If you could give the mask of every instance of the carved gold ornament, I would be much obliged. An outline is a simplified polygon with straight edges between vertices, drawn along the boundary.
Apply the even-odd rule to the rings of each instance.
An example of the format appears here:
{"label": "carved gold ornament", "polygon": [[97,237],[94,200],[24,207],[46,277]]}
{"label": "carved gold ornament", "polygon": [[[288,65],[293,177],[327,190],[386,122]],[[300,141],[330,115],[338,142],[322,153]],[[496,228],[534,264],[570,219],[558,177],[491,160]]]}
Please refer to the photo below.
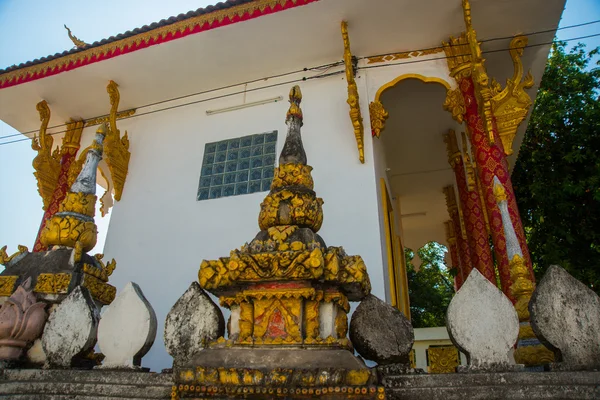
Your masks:
{"label": "carved gold ornament", "polygon": [[86,287],[90,292],[93,298],[99,301],[104,304],[110,304],[114,299],[116,295],[116,288],[113,286],[93,276],[88,274],[84,274],[83,282],[82,286]]}
{"label": "carved gold ornament", "polygon": [[39,136],[34,135],[32,142],[32,149],[38,152],[32,163],[34,170],[34,176],[36,177],[38,185],[38,191],[43,201],[43,209],[46,210],[50,203],[59,178],[60,170],[60,155],[58,147],[53,152],[53,140],[52,135],[46,133],[51,113],[46,101],[45,100],[38,103],[36,107],[40,116],[41,124]]}
{"label": "carved gold ornament", "polygon": [[121,198],[128,170],[128,166],[130,157],[129,146],[129,140],[126,131],[122,138],[116,124],[119,101],[120,101],[120,95],[117,84],[111,80],[107,86],[111,107],[109,119],[109,127],[104,144],[105,159],[110,171],[114,187],[114,194],[115,200],[119,201]]}
{"label": "carved gold ornament", "polygon": [[34,289],[34,292],[49,294],[64,294],[68,293],[69,285],[70,285],[72,276],[68,273],[58,273],[54,274],[50,273],[43,273],[38,275],[36,285]]}
{"label": "carved gold ornament", "polygon": [[14,275],[10,275],[12,276],[0,276],[0,296],[2,297],[6,297],[11,296],[15,289],[16,289],[15,285],[18,278],[18,276]]}
{"label": "carved gold ornament", "polygon": [[364,163],[364,131],[363,122],[360,109],[358,89],[355,81],[356,65],[355,66],[356,60],[352,55],[350,49],[350,45],[347,25],[347,21],[342,21],[341,26],[342,36],[344,44],[344,56],[343,56],[345,65],[348,90],[348,98],[347,102],[350,107],[350,115],[359,153],[359,159],[361,163]]}
{"label": "carved gold ornament", "polygon": [[0,249],[0,264],[8,267],[13,260],[17,261],[16,260],[21,257],[20,256],[28,254],[28,249],[26,246],[22,245],[18,245],[18,251],[10,256],[9,257],[6,251],[7,247],[6,245],[1,248]]}
{"label": "carved gold ornament", "polygon": [[304,186],[312,190],[314,187],[313,179],[311,175],[312,167],[307,165],[299,164],[284,164],[275,168],[274,176],[271,188],[277,188],[285,186]]}
{"label": "carved gold ornament", "polygon": [[530,71],[523,79],[523,67],[521,58],[529,40],[524,36],[517,36],[511,40],[509,49],[514,69],[513,76],[507,80],[507,86],[503,89],[497,81],[492,80],[492,109],[495,117],[500,138],[502,141],[504,149],[506,155],[511,155],[513,151],[512,147],[516,132],[519,126],[525,118],[529,110],[533,103],[530,96],[523,90],[533,87],[534,83],[534,79]]}
{"label": "carved gold ornament", "polygon": [[448,159],[448,161],[452,168],[455,168],[462,160],[460,151],[458,147],[456,135],[454,130],[450,129],[447,134],[444,135],[444,140],[446,144]]}
{"label": "carved gold ornament", "polygon": [[475,169],[470,157],[467,143],[468,143],[467,135],[463,132],[461,132],[462,146],[462,153],[463,163],[465,167],[467,182],[467,186],[469,191],[477,190],[477,186]]}
{"label": "carved gold ornament", "polygon": [[466,112],[466,108],[464,102],[463,96],[459,87],[456,89],[448,89],[446,97],[443,106],[444,110],[449,111],[452,115],[453,119],[455,119],[458,123],[462,123]]}
{"label": "carved gold ornament", "polygon": [[429,360],[428,373],[452,373],[456,372],[456,369],[460,363],[459,353],[457,348],[453,346],[438,346],[434,347],[430,346],[427,350],[428,360]]}
{"label": "carved gold ornament", "polygon": [[389,116],[389,113],[385,109],[383,105],[380,101],[374,101],[370,103],[369,108],[372,136],[379,138],[381,133],[385,127],[385,122]]}

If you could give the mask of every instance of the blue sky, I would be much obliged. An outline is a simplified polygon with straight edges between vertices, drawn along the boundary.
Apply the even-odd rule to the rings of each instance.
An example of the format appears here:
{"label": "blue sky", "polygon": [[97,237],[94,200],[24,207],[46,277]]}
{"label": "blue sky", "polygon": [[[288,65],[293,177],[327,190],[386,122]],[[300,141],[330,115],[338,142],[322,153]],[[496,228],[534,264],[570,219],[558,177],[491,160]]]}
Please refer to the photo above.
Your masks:
{"label": "blue sky", "polygon": [[[212,0],[155,0],[133,1],[113,0],[91,1],[55,0],[51,1],[33,0],[0,0],[0,68],[56,53],[73,47],[62,24],[68,25],[76,36],[89,43],[165,18],[216,3]],[[0,246],[7,245],[9,254],[15,251],[18,244],[23,244],[32,249],[43,213],[31,162],[35,155],[28,141],[5,145],[0,141]],[[600,19],[600,0],[568,0],[560,26],[565,26]],[[579,28],[561,30],[558,35],[559,40],[600,33],[600,23]],[[17,133],[14,129],[0,121],[0,137]],[[97,213],[97,221],[101,235],[108,229],[108,217],[101,219]],[[581,40],[591,49],[600,45],[600,37]],[[101,253],[103,238],[95,250]],[[31,112],[36,112],[33,103]]]}

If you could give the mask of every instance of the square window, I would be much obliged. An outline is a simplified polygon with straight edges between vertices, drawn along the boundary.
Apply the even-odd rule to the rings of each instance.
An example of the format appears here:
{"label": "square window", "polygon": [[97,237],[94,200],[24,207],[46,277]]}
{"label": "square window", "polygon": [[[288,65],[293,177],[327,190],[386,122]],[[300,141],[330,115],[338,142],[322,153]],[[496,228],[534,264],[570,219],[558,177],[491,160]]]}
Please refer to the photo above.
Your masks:
{"label": "square window", "polygon": [[240,139],[238,138],[234,139],[229,140],[228,147],[228,149],[238,149],[240,146]]}
{"label": "square window", "polygon": [[251,193],[260,192],[261,190],[261,181],[250,181],[248,189],[248,192]]}
{"label": "square window", "polygon": [[226,165],[225,172],[233,172],[237,170],[237,162],[233,161],[234,162],[229,161],[231,162],[227,162]]}
{"label": "square window", "polygon": [[203,165],[209,165],[213,163],[214,163],[215,157],[214,153],[209,153],[211,154],[205,154],[204,156]]}
{"label": "square window", "polygon": [[234,172],[230,172],[232,173],[226,173],[224,176],[223,183],[226,184],[230,184],[235,183],[236,177],[236,173]]}
{"label": "square window", "polygon": [[251,159],[251,168],[258,168],[262,167],[263,163],[263,161],[261,157],[256,157]]}
{"label": "square window", "polygon": [[219,152],[226,151],[228,147],[228,141],[222,141],[217,143],[217,151]]}
{"label": "square window", "polygon": [[269,143],[276,142],[277,140],[277,131],[272,131],[274,132],[268,133],[266,135],[266,142]]}
{"label": "square window", "polygon": [[234,195],[235,191],[235,185],[231,184],[233,185],[227,185],[223,187],[222,192],[222,196],[230,196]]}
{"label": "square window", "polygon": [[274,175],[274,168],[272,167],[264,167],[262,171],[262,176],[263,178],[272,179]]}
{"label": "square window", "polygon": [[263,165],[266,166],[274,166],[275,162],[275,155],[268,155],[263,157]]}
{"label": "square window", "polygon": [[212,173],[215,174],[220,174],[224,172],[225,168],[225,164],[224,163],[220,163],[218,164],[214,164],[213,167]]}
{"label": "square window", "polygon": [[265,137],[264,135],[254,135],[253,137],[253,141],[252,143],[253,145],[262,144],[264,143]]}
{"label": "square window", "polygon": [[237,160],[238,158],[238,150],[232,150],[234,149],[230,150],[229,150],[227,154],[227,160],[230,161]]}
{"label": "square window", "polygon": [[247,194],[248,192],[248,182],[245,182],[241,183],[237,183],[236,186],[235,193],[236,195]]}
{"label": "square window", "polygon": [[239,150],[239,159],[243,159],[250,158],[251,154],[251,148],[249,147],[245,148],[243,148]]}
{"label": "square window", "polygon": [[207,143],[205,146],[205,153],[214,153],[216,150],[217,144],[215,143]]}
{"label": "square window", "polygon": [[200,188],[208,188],[211,184],[211,176],[202,176],[200,179]]}
{"label": "square window", "polygon": [[208,165],[210,166],[206,166],[202,167],[201,174],[201,176],[208,176],[212,175],[213,167],[212,165]]}
{"label": "square window", "polygon": [[214,186],[218,185],[222,185],[223,183],[223,176],[224,175],[220,174],[212,177],[211,185]]}
{"label": "square window", "polygon": [[263,150],[262,146],[256,146],[252,147],[252,154],[251,152],[252,157],[259,156],[260,156],[263,154]]}
{"label": "square window", "polygon": [[250,171],[250,180],[260,180],[262,177],[262,171],[259,169],[254,169]]}
{"label": "square window", "polygon": [[213,199],[221,197],[222,189],[221,185],[216,187],[212,187],[210,190],[209,197],[209,199]]}
{"label": "square window", "polygon": [[209,197],[209,189],[201,189],[198,194],[198,200],[207,200]]}
{"label": "square window", "polygon": [[272,179],[263,179],[262,182],[262,191],[266,191],[270,190],[271,182],[272,184]]}
{"label": "square window", "polygon": [[248,147],[252,145],[252,136],[247,136],[240,138],[240,147]]}
{"label": "square window", "polygon": [[237,173],[236,180],[238,182],[247,182],[249,178],[249,172],[250,171],[246,170]]}
{"label": "square window", "polygon": [[275,154],[276,150],[276,144],[274,143],[269,143],[264,146],[264,153],[265,155],[270,154]]}
{"label": "square window", "polygon": [[269,190],[274,176],[274,166],[276,158],[278,131],[272,131],[259,134],[249,135],[205,144],[197,195],[197,200],[205,200],[257,192]]}

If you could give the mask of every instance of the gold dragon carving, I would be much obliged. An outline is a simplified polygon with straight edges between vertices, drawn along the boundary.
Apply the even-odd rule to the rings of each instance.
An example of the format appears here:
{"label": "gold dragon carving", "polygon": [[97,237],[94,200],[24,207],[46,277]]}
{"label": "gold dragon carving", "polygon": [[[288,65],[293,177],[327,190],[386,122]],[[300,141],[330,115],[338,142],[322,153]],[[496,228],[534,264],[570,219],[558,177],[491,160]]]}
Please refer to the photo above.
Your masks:
{"label": "gold dragon carving", "polygon": [[105,159],[110,171],[114,187],[114,194],[115,200],[119,201],[121,198],[128,170],[128,166],[130,157],[129,146],[129,140],[127,134],[127,130],[122,137],[116,123],[120,98],[120,94],[118,88],[118,84],[111,80],[107,86],[111,107],[109,119],[109,128],[104,143],[104,149]]}
{"label": "gold dragon carving", "polygon": [[526,93],[524,89],[530,89],[535,83],[530,71],[523,79],[523,67],[521,58],[528,41],[527,37],[519,35],[511,40],[509,50],[514,69],[513,76],[507,80],[506,88],[502,89],[500,84],[494,79],[492,81],[492,109],[495,117],[500,138],[503,144],[504,150],[506,155],[511,155],[513,151],[512,147],[516,132],[519,126],[525,118],[529,110],[533,103],[530,96]]}
{"label": "gold dragon carving", "polygon": [[38,152],[32,163],[34,170],[34,175],[37,179],[38,191],[43,201],[43,208],[44,212],[48,208],[58,181],[61,167],[59,149],[52,150],[54,142],[52,136],[46,132],[51,115],[50,108],[45,100],[38,103],[36,106],[40,117],[41,125],[39,132],[39,136],[35,135],[32,141],[32,149]]}
{"label": "gold dragon carving", "polygon": [[359,153],[359,159],[361,163],[364,163],[364,132],[363,121],[360,109],[357,85],[354,78],[356,69],[355,61],[350,50],[350,45],[347,22],[342,20],[341,29],[344,46],[344,59],[348,91],[348,97],[347,102],[350,107],[350,115]]}

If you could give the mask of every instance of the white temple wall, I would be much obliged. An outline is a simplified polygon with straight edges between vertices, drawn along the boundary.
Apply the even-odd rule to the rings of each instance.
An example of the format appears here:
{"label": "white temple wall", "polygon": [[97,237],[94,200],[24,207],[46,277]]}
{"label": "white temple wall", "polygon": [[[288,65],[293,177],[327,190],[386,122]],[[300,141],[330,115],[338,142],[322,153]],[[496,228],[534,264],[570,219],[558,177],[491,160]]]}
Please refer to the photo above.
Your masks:
{"label": "white temple wall", "polygon": [[[247,93],[245,101],[250,102],[282,95],[284,101],[208,116],[206,110],[238,105],[244,101],[243,94],[155,113],[117,122],[121,131],[129,130],[131,156],[129,171],[122,198],[113,208],[105,248],[106,258],[117,259],[117,268],[110,280],[119,289],[129,281],[138,283],[155,309],[159,323],[156,343],[143,363],[154,370],[170,367],[171,359],[165,351],[162,338],[164,320],[170,308],[197,276],[201,260],[228,256],[230,251],[253,239],[259,229],[257,221],[261,202],[267,192],[196,201],[205,143],[271,131],[278,130],[277,153],[283,146],[287,129],[285,117],[291,83],[273,88]],[[320,234],[328,245],[343,246],[349,254],[360,254],[367,265],[375,296],[385,297],[377,192],[367,111],[362,111],[365,118],[365,165],[359,162],[355,138],[348,112],[346,82],[342,74],[332,77],[300,83],[303,95],[304,124],[302,133],[309,164],[314,167],[315,192],[324,199],[324,222]],[[368,100],[362,97],[361,110],[368,110]]]}

